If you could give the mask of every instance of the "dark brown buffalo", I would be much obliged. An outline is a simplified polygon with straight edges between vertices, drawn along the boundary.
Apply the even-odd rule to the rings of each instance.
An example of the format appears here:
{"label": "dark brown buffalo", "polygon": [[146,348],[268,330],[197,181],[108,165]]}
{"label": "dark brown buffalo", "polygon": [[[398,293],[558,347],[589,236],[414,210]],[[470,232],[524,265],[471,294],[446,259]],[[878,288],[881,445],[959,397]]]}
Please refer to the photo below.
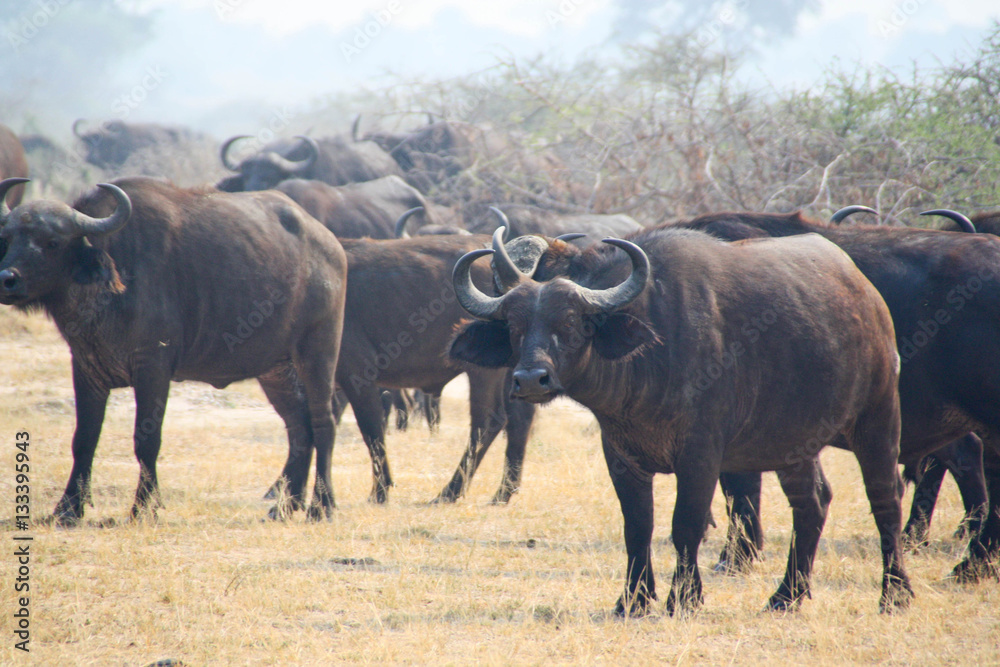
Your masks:
{"label": "dark brown buffalo", "polygon": [[[902,367],[899,384],[903,419],[899,462],[909,464],[959,438],[977,426],[998,431],[1000,415],[996,410],[1000,397],[1000,240],[987,236],[908,228],[864,225],[842,226],[807,220],[797,213],[788,215],[726,213],[705,216],[672,226],[704,231],[729,241],[756,236],[782,237],[817,232],[841,247],[882,294],[894,319]],[[754,555],[759,539],[759,477],[727,475],[722,482],[737,514],[730,525],[739,536],[723,559],[737,565]],[[952,573],[961,580],[975,580],[991,570],[990,558],[1000,545],[1000,496],[993,494],[985,524],[972,526],[969,553]],[[982,478],[969,474],[958,481],[980,488],[974,507],[986,501]]]}
{"label": "dark brown buffalo", "polygon": [[419,191],[408,185],[399,176],[387,176],[375,180],[338,186],[332,186],[317,180],[291,179],[281,182],[275,189],[285,193],[340,238],[361,238],[388,239],[395,238],[397,222],[410,210],[426,211],[427,203]]}
{"label": "dark brown buffalo", "polygon": [[[445,384],[464,372],[469,376],[471,430],[468,445],[456,472],[434,501],[450,503],[462,495],[488,447],[503,428],[508,433],[503,478],[492,502],[506,502],[517,490],[525,447],[534,412],[532,406],[509,400],[509,373],[502,369],[485,369],[454,362],[447,358],[447,347],[455,329],[466,316],[457,302],[450,278],[452,267],[461,256],[490,242],[486,236],[453,235],[394,240],[341,239],[349,266],[344,332],[335,380],[349,401],[372,458],[373,484],[369,499],[374,502],[385,502],[392,480],[385,450],[384,407],[381,398],[382,388],[395,389],[417,388],[432,396],[439,396]],[[486,289],[490,282],[490,270],[482,266],[476,273],[477,282]]]}
{"label": "dark brown buffalo", "polygon": [[219,182],[216,187],[221,190],[231,192],[272,189],[284,180],[296,178],[316,180],[335,186],[374,180],[390,175],[402,176],[400,169],[393,159],[374,142],[353,142],[340,136],[327,137],[316,140],[303,136],[287,139],[278,139],[265,145],[240,162],[233,162],[228,153],[237,141],[250,137],[241,135],[228,139],[221,147],[221,159],[224,166],[235,174]]}
{"label": "dark brown buffalo", "polygon": [[158,493],[156,465],[170,381],[198,380],[220,387],[255,376],[287,426],[294,462],[286,470],[290,501],[272,510],[274,516],[302,506],[312,448],[316,448],[316,482],[309,518],[328,516],[335,505],[329,471],[334,435],[331,405],[345,300],[346,257],[335,237],[280,193],[221,194],[213,189],[180,189],[166,182],[145,178],[125,178],[86,193],[71,207],[52,201],[31,201],[0,217],[0,226],[10,248],[0,263],[0,302],[21,309],[41,308],[52,318],[71,349],[77,423],[72,445],[74,464],[66,489],[53,514],[62,524],[79,521],[90,498],[91,469],[110,389],[134,386],[136,405],[134,444],[141,471],[131,516],[156,508]]}
{"label": "dark brown buffalo", "polygon": [[[643,229],[642,225],[629,216],[622,214],[562,214],[529,205],[501,205],[496,208],[504,213],[511,238],[533,234],[556,238],[573,232],[578,235],[572,242],[580,247],[585,247],[606,237],[624,237]],[[469,227],[474,233],[492,233],[497,226],[496,216],[489,214],[474,215]]]}
{"label": "dark brown buffalo", "polygon": [[368,132],[361,139],[375,142],[391,155],[406,175],[408,181],[423,192],[429,192],[435,187],[454,177],[477,162],[486,163],[511,154],[512,144],[506,136],[491,129],[465,122],[442,120],[427,125],[411,132],[394,133],[380,132]]}
{"label": "dark brown buffalo", "polygon": [[[11,178],[27,178],[29,173],[28,164],[24,149],[18,138],[7,126],[0,124],[0,180]],[[9,189],[6,196],[6,204],[12,208],[18,206],[22,199],[24,191],[24,185],[18,185]],[[2,244],[0,244],[0,258],[2,255]]]}
{"label": "dark brown buffalo", "polygon": [[84,132],[79,129],[84,120],[78,119],[73,125],[73,132],[84,145],[86,161],[103,169],[117,169],[124,165],[133,154],[139,151],[154,148],[173,147],[184,149],[194,143],[203,143],[208,141],[207,137],[185,128],[146,123],[126,123],[120,120],[114,120],[103,123],[95,129]]}
{"label": "dark brown buffalo", "polygon": [[[450,357],[492,368],[513,367],[512,395],[539,404],[564,394],[591,409],[600,424],[605,457],[624,517],[628,584],[616,607],[619,614],[644,612],[655,593],[651,556],[654,473],[677,473],[677,493],[672,526],[677,563],[667,605],[668,612],[696,607],[703,601],[697,554],[720,471],[776,470],[793,509],[794,528],[785,578],[768,603],[771,609],[790,609],[809,594],[809,576],[831,495],[817,456],[825,445],[848,448],[858,459],[881,540],[883,567],[881,610],[907,605],[912,595],[900,551],[900,484],[896,467],[900,427],[897,382],[899,362],[890,314],[877,292],[840,249],[818,236],[728,244],[699,232],[656,229],[580,251],[563,276],[542,284],[522,275],[503,297],[486,297],[468,278],[474,260],[490,250],[471,252],[455,266],[454,281],[460,304],[481,321],[462,327],[450,348]],[[495,241],[497,271],[509,277],[520,273]],[[719,381],[703,384],[702,377],[716,365],[726,364]]]}

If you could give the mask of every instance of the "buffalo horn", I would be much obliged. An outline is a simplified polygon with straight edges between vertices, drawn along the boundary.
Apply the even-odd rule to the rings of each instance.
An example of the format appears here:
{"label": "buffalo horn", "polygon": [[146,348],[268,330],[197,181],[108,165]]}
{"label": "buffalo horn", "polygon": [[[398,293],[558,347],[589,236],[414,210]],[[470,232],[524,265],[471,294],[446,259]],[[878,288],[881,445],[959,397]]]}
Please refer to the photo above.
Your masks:
{"label": "buffalo horn", "polygon": [[831,216],[830,222],[834,224],[838,224],[843,220],[854,213],[865,212],[877,215],[877,211],[869,207],[860,205],[852,205],[840,209]]}
{"label": "buffalo horn", "polygon": [[405,230],[406,225],[409,218],[416,213],[424,210],[423,206],[418,206],[405,211],[398,219],[395,224],[395,238],[404,238],[409,237]]}
{"label": "buffalo horn", "polygon": [[127,194],[114,184],[100,183],[98,187],[110,193],[116,200],[117,204],[113,213],[108,217],[99,219],[88,216],[78,211],[74,211],[74,219],[79,235],[85,237],[106,235],[119,230],[128,222],[132,212],[132,204]]}
{"label": "buffalo horn", "polygon": [[80,131],[80,126],[86,121],[82,118],[77,118],[74,122],[72,126],[72,131],[74,135],[78,138],[83,139],[83,137]]}
{"label": "buffalo horn", "polygon": [[493,319],[498,311],[503,300],[503,297],[490,297],[481,292],[472,282],[470,273],[472,264],[477,258],[493,253],[493,249],[478,249],[470,252],[462,256],[455,265],[452,276],[457,298],[461,306],[474,317],[485,320]]}
{"label": "buffalo horn", "polygon": [[568,233],[556,237],[556,239],[567,243],[588,236],[584,233]]}
{"label": "buffalo horn", "polygon": [[632,271],[629,277],[622,283],[614,287],[602,290],[594,290],[577,285],[576,290],[588,305],[590,314],[609,313],[623,307],[639,296],[645,289],[650,270],[649,260],[643,250],[636,245],[626,240],[611,238],[604,238],[603,242],[617,247],[625,251],[630,257],[632,264]]}
{"label": "buffalo horn", "polygon": [[222,163],[227,169],[234,172],[240,172],[239,166],[229,162],[228,156],[228,152],[232,144],[241,139],[247,138],[251,135],[236,135],[224,142],[220,150],[220,155]]}
{"label": "buffalo horn", "polygon": [[976,233],[977,231],[974,225],[970,219],[961,213],[947,209],[935,209],[926,211],[920,213],[921,216],[926,216],[935,215],[948,218],[956,222],[963,231],[969,233]]}
{"label": "buffalo horn", "polygon": [[354,120],[351,127],[351,134],[353,142],[358,142],[359,140],[358,132],[361,119],[361,114],[358,114]]}
{"label": "buffalo horn", "polygon": [[505,293],[518,285],[526,276],[518,268],[510,257],[503,242],[505,227],[498,227],[493,234],[492,245],[494,254],[493,261],[493,269],[495,277],[502,293]]}
{"label": "buffalo horn", "polygon": [[18,185],[29,182],[31,179],[16,177],[12,177],[0,181],[0,228],[6,222],[6,218],[10,211],[7,206],[6,201],[7,192],[12,188]]}
{"label": "buffalo horn", "polygon": [[499,219],[503,229],[504,229],[504,240],[507,241],[510,235],[511,225],[506,215],[497,207],[492,206],[488,209],[495,214]]}

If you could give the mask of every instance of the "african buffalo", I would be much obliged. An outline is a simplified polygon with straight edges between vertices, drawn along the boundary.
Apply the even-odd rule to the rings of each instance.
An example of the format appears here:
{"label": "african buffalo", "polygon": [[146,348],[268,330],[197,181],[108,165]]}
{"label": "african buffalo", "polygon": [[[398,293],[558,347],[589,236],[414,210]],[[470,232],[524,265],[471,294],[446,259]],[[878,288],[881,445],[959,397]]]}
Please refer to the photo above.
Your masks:
{"label": "african buffalo", "polygon": [[[29,170],[24,148],[18,138],[7,126],[0,124],[0,180],[11,178],[27,178]],[[22,199],[24,191],[24,185],[18,185],[9,189],[6,196],[6,205],[12,208],[18,206]]]}
{"label": "african buffalo", "polygon": [[[395,389],[418,388],[430,396],[439,396],[445,384],[464,372],[469,375],[470,435],[465,453],[453,477],[434,500],[438,502],[452,502],[462,495],[487,449],[503,428],[507,432],[504,476],[492,502],[504,503],[517,491],[527,438],[534,414],[533,406],[509,400],[509,373],[502,369],[485,369],[453,362],[446,357],[448,341],[466,315],[457,302],[450,280],[451,268],[463,254],[487,244],[490,237],[467,235],[429,236],[398,240],[340,239],[347,256],[348,272],[344,330],[335,381],[349,401],[373,462],[373,486],[368,500],[385,503],[392,480],[386,454],[384,408],[381,398],[382,388]],[[490,270],[485,266],[476,272],[476,281],[485,288],[490,284]]]}
{"label": "african buffalo", "polygon": [[[454,284],[459,301],[478,321],[462,327],[449,348],[451,358],[491,368],[513,367],[512,396],[539,404],[564,394],[591,409],[600,424],[604,453],[624,517],[628,584],[616,607],[617,614],[643,613],[656,594],[651,559],[654,473],[677,473],[677,493],[671,529],[678,561],[666,607],[670,613],[699,606],[702,600],[697,554],[720,471],[776,470],[793,509],[794,528],[785,578],[768,603],[770,609],[790,609],[808,594],[812,564],[832,493],[819,465],[818,452],[828,444],[849,449],[857,456],[879,534],[883,560],[881,610],[906,606],[912,596],[900,549],[900,483],[896,467],[900,427],[897,382],[899,362],[890,314],[880,296],[844,253],[820,236],[729,244],[697,231],[655,229],[633,235],[630,241],[612,239],[578,254],[562,277],[541,284],[522,274],[502,297],[487,297],[469,278],[475,259],[493,251],[496,268],[508,278],[520,273],[497,238],[493,249],[470,252],[454,268]],[[725,365],[718,382],[702,380],[715,365]]]}
{"label": "african buffalo", "polygon": [[362,238],[387,239],[396,238],[396,224],[410,210],[425,211],[427,203],[419,191],[408,185],[399,176],[387,176],[374,180],[337,186],[332,186],[317,180],[291,179],[283,181],[275,188],[289,196],[340,238]]}
{"label": "african buffalo", "polygon": [[262,190],[273,188],[282,181],[294,178],[317,180],[335,186],[378,179],[387,176],[402,176],[402,172],[392,158],[373,142],[354,143],[339,136],[326,137],[316,140],[301,135],[291,139],[278,139],[263,146],[253,154],[239,162],[233,162],[228,153],[237,141],[250,137],[240,134],[229,139],[222,145],[220,153],[223,166],[237,174],[221,180],[216,186],[220,190],[230,192]]}
{"label": "african buffalo", "polygon": [[[293,460],[286,470],[289,498],[271,511],[277,517],[302,506],[312,449],[317,451],[314,497],[308,513],[313,520],[329,516],[334,506],[330,469],[334,430],[331,407],[345,299],[346,258],[335,236],[280,193],[221,194],[213,189],[180,189],[164,181],[137,177],[100,185],[69,206],[52,200],[27,203],[0,217],[0,233],[10,246],[0,265],[0,302],[22,310],[42,309],[53,319],[71,349],[77,427],[72,442],[74,463],[67,487],[53,514],[61,524],[80,521],[88,502],[92,464],[111,388],[134,386],[136,405],[134,445],[141,472],[131,516],[155,510],[158,499],[156,464],[170,381],[197,380],[222,388],[235,381],[256,377],[287,428]],[[9,179],[0,184],[0,193],[14,185]]]}
{"label": "african buffalo", "polygon": [[[893,316],[902,366],[900,381],[902,424],[900,463],[911,464],[982,425],[996,432],[1000,422],[996,408],[1000,399],[1000,240],[987,236],[910,228],[863,225],[841,226],[808,220],[797,214],[720,213],[669,225],[673,228],[700,230],[730,241],[752,237],[784,237],[816,232],[840,246],[881,293]],[[722,483],[736,515],[731,520],[732,536],[739,536],[722,558],[735,566],[754,557],[759,540],[759,478],[755,475],[725,475]],[[990,555],[1000,544],[1000,495],[991,496],[988,517],[982,529],[972,525],[969,554],[952,572],[959,580],[975,580],[991,570]],[[981,479],[968,474],[958,481],[979,487],[976,506],[986,501]]]}
{"label": "african buffalo", "polygon": [[[532,234],[555,237],[569,233],[577,233],[579,240],[573,242],[580,247],[585,247],[605,237],[623,237],[643,229],[642,225],[629,216],[622,214],[561,214],[533,206],[532,205],[501,205],[497,207],[505,216],[512,238]],[[474,216],[468,228],[475,233],[487,233],[492,234],[497,225],[493,217],[484,213]]]}
{"label": "african buffalo", "polygon": [[209,141],[207,137],[186,128],[176,127],[147,123],[126,123],[120,120],[114,120],[103,123],[96,129],[84,132],[79,129],[84,120],[79,119],[73,123],[73,133],[83,143],[86,153],[86,161],[103,169],[116,169],[122,167],[132,155],[141,150],[169,147],[183,149],[194,143],[205,143]]}

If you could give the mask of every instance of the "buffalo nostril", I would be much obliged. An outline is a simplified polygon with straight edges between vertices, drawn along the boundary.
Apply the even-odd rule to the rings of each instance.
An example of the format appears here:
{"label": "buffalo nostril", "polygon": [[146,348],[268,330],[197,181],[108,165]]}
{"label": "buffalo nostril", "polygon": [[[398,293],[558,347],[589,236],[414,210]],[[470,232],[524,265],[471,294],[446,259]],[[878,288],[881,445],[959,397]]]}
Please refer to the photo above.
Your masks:
{"label": "buffalo nostril", "polygon": [[16,289],[19,283],[19,276],[15,273],[9,270],[6,270],[0,273],[0,285],[5,290],[10,291]]}
{"label": "buffalo nostril", "polygon": [[538,382],[541,386],[546,387],[549,385],[550,381],[549,375],[545,374],[540,377]]}

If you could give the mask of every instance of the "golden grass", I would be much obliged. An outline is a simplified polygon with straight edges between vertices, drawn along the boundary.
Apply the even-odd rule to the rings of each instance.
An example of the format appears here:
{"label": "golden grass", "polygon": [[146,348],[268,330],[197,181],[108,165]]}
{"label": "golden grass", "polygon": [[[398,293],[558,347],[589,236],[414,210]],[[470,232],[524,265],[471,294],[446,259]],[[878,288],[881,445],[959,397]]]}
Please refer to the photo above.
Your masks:
{"label": "golden grass", "polygon": [[[462,386],[451,385],[445,395],[443,429],[431,437],[422,423],[390,436],[389,448],[396,484],[386,507],[366,503],[371,478],[368,455],[349,414],[338,436],[333,474],[339,508],[330,524],[306,524],[301,513],[287,524],[262,523],[268,504],[260,498],[284,463],[284,429],[254,383],[242,383],[223,391],[187,383],[173,385],[159,467],[165,506],[157,522],[125,523],[139,472],[130,448],[133,408],[130,390],[114,391],[93,473],[94,502],[81,529],[34,526],[31,609],[33,616],[30,657],[13,650],[13,533],[4,531],[0,664],[142,665],[161,658],[183,659],[186,664],[651,664],[885,663],[890,664],[996,664],[1000,633],[1000,596],[996,582],[963,588],[943,579],[963,550],[949,535],[962,514],[955,486],[946,483],[931,535],[933,546],[906,561],[918,596],[908,613],[880,617],[877,540],[855,461],[843,452],[827,451],[823,461],[836,494],[817,560],[812,598],[796,614],[776,615],[760,611],[783,571],[791,518],[773,475],[765,476],[766,559],[749,577],[724,577],[710,571],[724,538],[724,506],[718,497],[713,508],[721,527],[710,532],[700,557],[707,601],[701,612],[677,620],[665,616],[661,600],[648,618],[622,622],[608,615],[622,585],[625,559],[620,511],[605,469],[592,417],[567,401],[542,409],[531,438],[522,491],[505,507],[488,506],[502,467],[502,442],[488,455],[467,497],[449,506],[426,506],[454,471],[468,430]],[[13,438],[17,429],[31,432],[33,513],[37,519],[51,511],[69,477],[73,420],[68,351],[50,323],[2,309],[0,313],[0,444],[0,491],[6,519],[13,511]],[[674,479],[660,476],[656,483],[658,517],[653,549],[661,596],[666,593],[674,558],[668,539]]]}

